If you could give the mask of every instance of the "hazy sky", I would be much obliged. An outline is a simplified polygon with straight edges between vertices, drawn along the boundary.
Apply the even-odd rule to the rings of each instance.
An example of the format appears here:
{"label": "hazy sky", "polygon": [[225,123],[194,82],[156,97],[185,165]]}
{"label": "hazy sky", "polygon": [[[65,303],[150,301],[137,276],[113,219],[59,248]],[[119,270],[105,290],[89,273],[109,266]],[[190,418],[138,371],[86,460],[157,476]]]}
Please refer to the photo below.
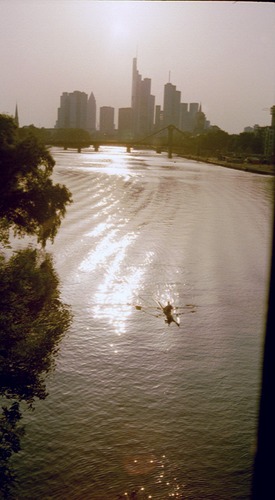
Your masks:
{"label": "hazy sky", "polygon": [[20,126],[33,124],[39,127],[54,127],[57,117],[57,110],[62,92],[78,90],[95,94],[98,109],[105,105],[117,108],[131,106],[132,57],[138,56],[138,69],[143,78],[147,77],[152,79],[151,89],[157,104],[163,105],[163,88],[168,79],[182,92],[182,102],[202,102],[202,108],[210,122],[231,133],[240,133],[247,125],[271,125],[269,109],[275,102],[275,4],[270,2],[142,1],[48,0],[0,0],[0,112],[13,113],[18,102]]}

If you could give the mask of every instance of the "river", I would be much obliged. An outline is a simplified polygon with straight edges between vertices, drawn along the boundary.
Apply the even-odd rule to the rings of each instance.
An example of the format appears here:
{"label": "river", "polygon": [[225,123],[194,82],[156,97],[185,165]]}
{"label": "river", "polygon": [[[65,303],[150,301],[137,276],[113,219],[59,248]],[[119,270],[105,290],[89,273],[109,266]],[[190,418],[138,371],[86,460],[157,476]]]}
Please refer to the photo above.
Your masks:
{"label": "river", "polygon": [[[123,148],[101,147],[97,153],[90,148],[80,153],[53,148],[52,153],[56,161],[54,180],[66,185],[71,191],[74,199],[53,245],[49,245],[61,283],[62,299],[71,306],[74,317],[72,325],[62,342],[54,371],[47,379],[48,398],[35,404],[35,411],[25,413],[26,434],[22,442],[22,450],[14,460],[19,476],[19,499],[114,500],[120,498],[218,500],[245,499],[249,497],[256,429],[269,272],[273,202],[273,178],[234,170],[141,150],[128,153]],[[158,301],[164,304],[169,300],[179,309],[180,327],[173,323],[169,327],[157,306]]]}

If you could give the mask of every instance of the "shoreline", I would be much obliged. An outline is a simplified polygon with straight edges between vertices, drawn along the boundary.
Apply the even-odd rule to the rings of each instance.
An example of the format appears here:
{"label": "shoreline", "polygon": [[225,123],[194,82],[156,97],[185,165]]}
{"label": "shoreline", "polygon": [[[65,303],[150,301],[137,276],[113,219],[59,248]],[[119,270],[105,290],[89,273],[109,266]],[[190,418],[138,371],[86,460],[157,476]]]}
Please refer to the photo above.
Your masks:
{"label": "shoreline", "polygon": [[187,158],[196,161],[215,165],[223,167],[247,172],[252,173],[263,175],[268,175],[275,176],[275,165],[269,164],[262,164],[240,163],[232,163],[221,160],[215,159],[209,159],[197,156],[189,156],[185,158]]}

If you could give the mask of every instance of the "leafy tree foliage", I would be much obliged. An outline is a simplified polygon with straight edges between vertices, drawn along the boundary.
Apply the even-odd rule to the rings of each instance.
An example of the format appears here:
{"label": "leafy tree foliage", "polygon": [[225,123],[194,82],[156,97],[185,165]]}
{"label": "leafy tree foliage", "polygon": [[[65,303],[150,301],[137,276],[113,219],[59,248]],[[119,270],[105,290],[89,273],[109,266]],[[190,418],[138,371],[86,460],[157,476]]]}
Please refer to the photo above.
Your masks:
{"label": "leafy tree foliage", "polygon": [[64,128],[60,129],[56,129],[52,134],[51,143],[63,147],[73,147],[71,148],[80,147],[88,147],[91,142],[90,134],[86,131],[82,129],[74,128]]}
{"label": "leafy tree foliage", "polygon": [[[0,437],[0,496],[4,498],[13,498],[11,492],[16,476],[10,464],[11,455],[20,451],[20,440],[24,433],[24,429],[20,422],[22,416],[20,406],[24,401],[27,407],[32,407],[36,398],[43,399],[47,396],[45,379],[48,372],[54,365],[54,360],[61,338],[70,325],[71,317],[70,308],[60,301],[59,281],[53,266],[51,256],[41,249],[28,248],[14,253],[8,260],[0,251]],[[8,246],[10,229],[18,236],[34,235],[43,248],[48,240],[53,241],[72,196],[65,186],[53,183],[51,177],[54,165],[54,161],[50,153],[42,143],[38,133],[31,127],[23,132],[19,131],[12,118],[0,114],[0,244]]]}
{"label": "leafy tree foliage", "polygon": [[243,132],[238,135],[232,135],[230,142],[230,150],[238,153],[249,154],[263,154],[264,150],[264,138],[260,134],[245,132]]}
{"label": "leafy tree foliage", "polygon": [[1,498],[7,499],[12,498],[11,493],[12,486],[16,479],[16,475],[12,468],[9,465],[9,460],[13,453],[18,453],[21,449],[21,439],[24,435],[25,431],[24,427],[19,424],[22,416],[18,402],[13,402],[9,409],[6,405],[2,407],[2,414],[0,414],[0,491],[2,494]]}
{"label": "leafy tree foliage", "polygon": [[8,260],[0,256],[0,395],[2,414],[0,410],[0,497],[9,498],[16,476],[10,463],[10,457],[21,450],[20,440],[24,433],[24,429],[20,423],[21,417],[20,405],[23,401],[29,407],[33,408],[35,399],[44,399],[47,395],[45,378],[47,374],[54,366],[54,361],[61,339],[69,327],[72,317],[69,307],[60,301],[59,282],[49,254],[43,255],[38,250],[29,248],[17,252]]}
{"label": "leafy tree foliage", "polygon": [[38,242],[45,246],[47,239],[53,240],[65,214],[67,204],[72,201],[71,194],[64,185],[54,184],[51,177],[55,163],[49,151],[38,140],[35,136],[29,135],[20,140],[18,130],[12,118],[4,115],[0,115],[0,241],[7,242],[9,229],[13,230],[15,234],[21,236],[26,234],[36,236]]}
{"label": "leafy tree foliage", "polygon": [[59,296],[59,281],[53,266],[51,257],[48,253],[42,258],[38,250],[29,248],[15,253],[8,261],[2,256],[0,261],[0,393],[32,403],[35,397],[44,398],[46,394],[40,375],[48,372],[51,367],[52,354],[56,352],[58,343],[64,332],[69,326],[71,318],[69,308],[62,303]]}

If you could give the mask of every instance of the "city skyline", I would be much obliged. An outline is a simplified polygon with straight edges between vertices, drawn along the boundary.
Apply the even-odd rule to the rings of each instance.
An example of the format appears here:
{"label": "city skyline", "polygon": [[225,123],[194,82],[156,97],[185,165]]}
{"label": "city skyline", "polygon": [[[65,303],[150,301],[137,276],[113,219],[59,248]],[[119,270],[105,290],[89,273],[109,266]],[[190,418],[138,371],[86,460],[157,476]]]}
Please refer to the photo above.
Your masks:
{"label": "city skyline", "polygon": [[0,85],[0,112],[14,115],[16,102],[21,126],[33,124],[38,127],[54,128],[60,96],[64,90],[71,92],[79,90],[88,94],[94,93],[98,109],[103,106],[115,107],[117,125],[118,109],[131,107],[132,64],[133,57],[137,56],[139,69],[143,77],[151,79],[151,93],[155,98],[155,105],[163,106],[164,85],[170,82],[181,92],[182,102],[201,102],[203,109],[211,123],[230,133],[241,133],[245,126],[270,125],[270,109],[275,101],[275,74],[273,48],[275,44],[275,9],[273,3],[233,2],[204,2],[110,1],[58,0],[54,2],[26,0],[18,1],[0,0],[0,39],[1,43],[0,62],[4,69]]}
{"label": "city skyline", "polygon": [[[118,108],[117,112],[118,118],[116,128],[115,119],[115,108],[110,106],[101,106],[97,112],[96,99],[92,91],[90,95],[78,90],[71,92],[63,92],[60,98],[60,105],[57,111],[57,117],[55,128],[62,129],[72,129],[81,128],[93,134],[97,131],[112,136],[116,131],[121,138],[138,138],[145,137],[155,131],[171,125],[175,126],[183,131],[194,132],[202,131],[208,128],[210,124],[202,110],[201,103],[181,103],[181,92],[170,81],[164,85],[163,100],[163,108],[159,105],[155,105],[155,97],[151,93],[151,79],[142,77],[138,69],[137,60],[135,56],[132,65],[131,107]],[[18,114],[16,105],[16,115],[18,124]]]}

